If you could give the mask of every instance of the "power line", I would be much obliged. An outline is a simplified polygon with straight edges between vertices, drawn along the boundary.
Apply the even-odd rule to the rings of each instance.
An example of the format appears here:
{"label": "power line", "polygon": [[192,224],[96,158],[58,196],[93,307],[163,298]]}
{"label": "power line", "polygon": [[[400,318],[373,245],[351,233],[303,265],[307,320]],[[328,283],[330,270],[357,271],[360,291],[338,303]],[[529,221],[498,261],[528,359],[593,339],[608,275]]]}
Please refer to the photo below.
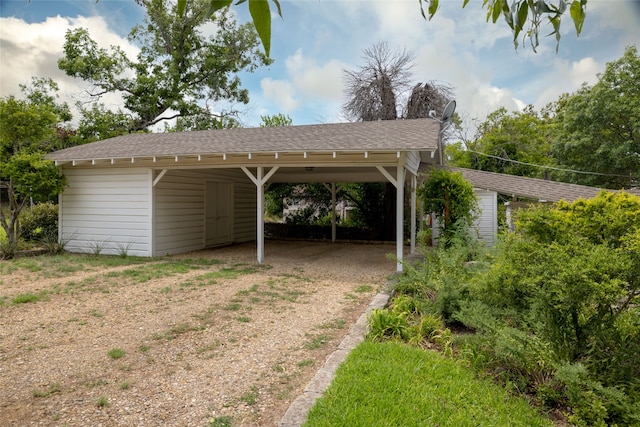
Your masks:
{"label": "power line", "polygon": [[611,174],[594,172],[583,171],[568,169],[559,168],[550,166],[539,165],[515,160],[501,157],[467,149],[466,151],[492,158],[498,159],[504,161],[535,167],[565,172],[569,172],[582,174],[604,176],[614,177],[633,178],[634,176],[630,174],[630,175]]}

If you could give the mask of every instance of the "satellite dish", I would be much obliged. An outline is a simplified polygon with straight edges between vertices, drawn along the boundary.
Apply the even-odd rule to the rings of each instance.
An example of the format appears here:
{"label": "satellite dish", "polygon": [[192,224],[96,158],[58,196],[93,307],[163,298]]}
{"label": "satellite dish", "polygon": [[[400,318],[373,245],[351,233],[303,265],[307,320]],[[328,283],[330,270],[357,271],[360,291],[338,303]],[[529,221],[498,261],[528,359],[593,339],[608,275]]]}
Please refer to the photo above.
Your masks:
{"label": "satellite dish", "polygon": [[456,106],[456,102],[457,101],[453,100],[448,103],[443,112],[442,117],[442,123],[446,123],[450,121],[454,113]]}

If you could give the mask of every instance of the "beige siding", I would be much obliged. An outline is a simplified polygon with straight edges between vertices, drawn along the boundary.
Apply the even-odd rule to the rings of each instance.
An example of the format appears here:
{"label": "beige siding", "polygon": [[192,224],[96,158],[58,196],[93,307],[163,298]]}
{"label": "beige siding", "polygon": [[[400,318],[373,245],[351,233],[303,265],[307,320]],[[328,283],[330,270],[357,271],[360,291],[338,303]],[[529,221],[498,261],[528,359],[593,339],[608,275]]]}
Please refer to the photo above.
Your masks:
{"label": "beige siding", "polygon": [[160,256],[167,254],[181,253],[204,248],[205,244],[205,190],[207,181],[220,182],[234,182],[233,192],[234,196],[234,242],[241,242],[255,240],[256,232],[255,202],[256,192],[255,187],[239,169],[203,169],[201,170],[169,170],[160,180],[154,189],[154,255]]}
{"label": "beige siding", "polygon": [[129,255],[140,256],[150,256],[151,252],[149,219],[150,215],[150,176],[147,168],[112,169],[82,169],[66,168],[64,172],[68,185],[60,196],[60,235],[62,240],[66,242],[66,249],[72,252],[114,254],[125,252]]}

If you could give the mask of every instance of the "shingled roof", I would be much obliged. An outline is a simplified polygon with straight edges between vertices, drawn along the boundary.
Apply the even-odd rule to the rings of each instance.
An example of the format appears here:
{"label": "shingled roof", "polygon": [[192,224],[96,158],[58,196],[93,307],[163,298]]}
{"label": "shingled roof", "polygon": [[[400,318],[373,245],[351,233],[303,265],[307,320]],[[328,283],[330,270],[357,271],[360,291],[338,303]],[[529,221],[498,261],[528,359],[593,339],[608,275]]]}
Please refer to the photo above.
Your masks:
{"label": "shingled roof", "polygon": [[580,198],[590,198],[596,196],[602,189],[593,187],[525,177],[468,169],[464,168],[450,167],[449,169],[453,171],[462,173],[463,177],[474,185],[474,187],[493,191],[498,193],[539,200],[550,201],[554,202],[563,199],[570,202]]}
{"label": "shingled roof", "polygon": [[195,155],[247,153],[343,151],[436,151],[440,126],[438,121],[431,119],[414,119],[412,120],[399,120],[258,128],[243,128],[167,133],[130,134],[70,148],[51,153],[47,157],[52,160],[63,161],[137,157]]}

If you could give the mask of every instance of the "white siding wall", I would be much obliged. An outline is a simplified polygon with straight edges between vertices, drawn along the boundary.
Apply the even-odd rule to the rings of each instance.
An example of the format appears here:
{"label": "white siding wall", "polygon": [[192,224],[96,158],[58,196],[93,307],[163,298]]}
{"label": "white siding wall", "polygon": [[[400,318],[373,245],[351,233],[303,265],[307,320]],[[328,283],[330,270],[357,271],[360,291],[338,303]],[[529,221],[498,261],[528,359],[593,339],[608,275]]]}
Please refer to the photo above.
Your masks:
{"label": "white siding wall", "polygon": [[481,213],[479,217],[474,224],[474,226],[478,232],[480,239],[488,246],[492,246],[495,244],[497,237],[497,193],[495,192],[476,189],[475,192],[478,199],[478,203]]}
{"label": "white siding wall", "polygon": [[[480,210],[480,217],[475,221],[473,226],[482,242],[488,246],[492,246],[496,243],[498,229],[497,224],[497,219],[498,215],[497,208],[497,192],[474,189],[478,200],[478,206]],[[436,244],[441,233],[438,218],[434,216],[433,223],[433,233],[432,233],[434,245]]]}
{"label": "white siding wall", "polygon": [[103,254],[118,254],[126,250],[128,255],[151,256],[150,227],[150,179],[149,170],[145,168],[116,169],[112,168],[81,169],[65,168],[64,172],[68,185],[60,196],[60,238],[67,242],[66,249],[72,252],[95,253],[100,249]]}
{"label": "white siding wall", "polygon": [[224,182],[234,182],[234,205],[233,209],[234,243],[255,240],[256,236],[256,188],[240,169],[199,169],[197,170],[170,170],[163,176],[154,189],[154,255],[158,256],[202,249],[205,245],[205,190],[207,181]]}

